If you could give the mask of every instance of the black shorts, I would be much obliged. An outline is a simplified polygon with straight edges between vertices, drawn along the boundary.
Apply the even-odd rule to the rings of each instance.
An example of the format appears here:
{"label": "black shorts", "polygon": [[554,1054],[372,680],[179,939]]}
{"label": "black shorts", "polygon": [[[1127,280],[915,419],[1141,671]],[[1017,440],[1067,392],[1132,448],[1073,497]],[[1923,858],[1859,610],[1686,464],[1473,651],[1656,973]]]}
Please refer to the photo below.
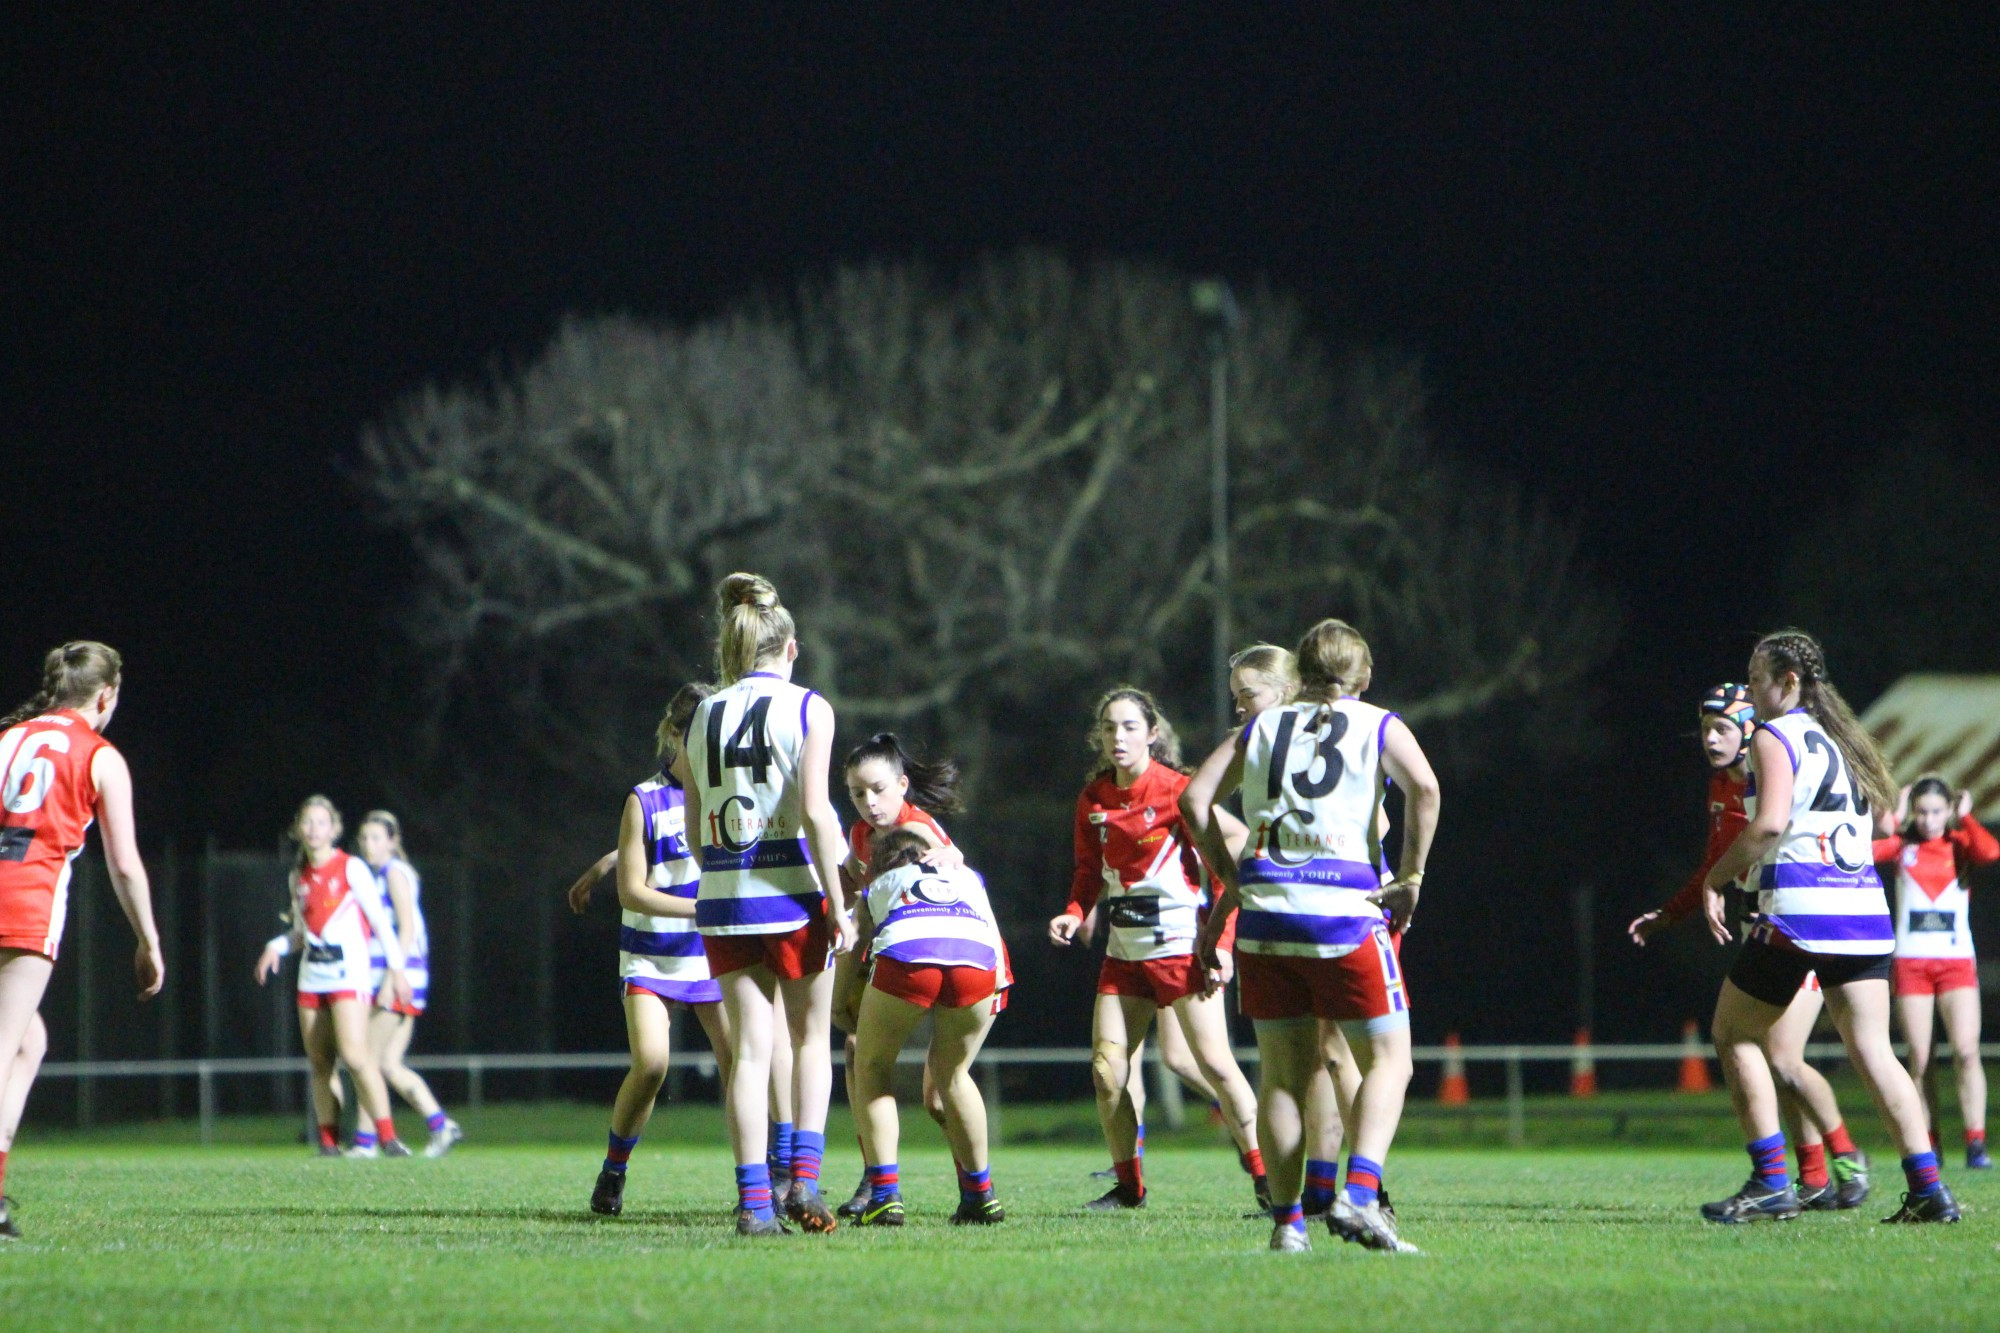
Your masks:
{"label": "black shorts", "polygon": [[1740,991],[1764,1003],[1783,1008],[1790,1006],[1809,973],[1816,973],[1823,990],[1863,980],[1889,980],[1892,954],[1868,955],[1814,954],[1774,945],[1753,937],[1745,943],[1727,977]]}

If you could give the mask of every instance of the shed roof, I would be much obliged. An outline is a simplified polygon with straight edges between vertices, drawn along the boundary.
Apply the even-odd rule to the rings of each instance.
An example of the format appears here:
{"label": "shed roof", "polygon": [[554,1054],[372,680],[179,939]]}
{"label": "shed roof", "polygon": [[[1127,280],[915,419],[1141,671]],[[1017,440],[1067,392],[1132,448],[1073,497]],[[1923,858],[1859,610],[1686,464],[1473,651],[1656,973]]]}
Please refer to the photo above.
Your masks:
{"label": "shed roof", "polygon": [[1925,773],[1938,772],[1955,786],[1972,789],[1976,808],[1990,811],[2000,796],[2000,675],[1965,675],[1918,673],[1901,677],[1863,713],[1862,720],[1882,746],[1899,784],[1908,784]]}

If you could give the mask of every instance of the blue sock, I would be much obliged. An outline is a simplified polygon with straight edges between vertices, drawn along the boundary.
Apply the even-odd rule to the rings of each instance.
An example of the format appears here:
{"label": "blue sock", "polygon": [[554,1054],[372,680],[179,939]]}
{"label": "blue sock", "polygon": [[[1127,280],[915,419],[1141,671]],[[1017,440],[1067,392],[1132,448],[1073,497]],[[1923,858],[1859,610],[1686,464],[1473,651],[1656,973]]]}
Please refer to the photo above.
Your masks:
{"label": "blue sock", "polygon": [[1937,1156],[1934,1151],[1925,1151],[1900,1159],[1910,1194],[1915,1197],[1929,1197],[1942,1189]]}
{"label": "blue sock", "polygon": [[602,1170],[622,1174],[626,1172],[630,1155],[639,1141],[639,1136],[624,1137],[617,1135],[615,1131],[608,1132],[607,1151]]}
{"label": "blue sock", "polygon": [[799,1130],[794,1133],[792,1144],[792,1173],[795,1180],[805,1182],[816,1188],[820,1175],[824,1149],[824,1133]]}
{"label": "blue sock", "polygon": [[1365,1207],[1378,1199],[1382,1169],[1379,1163],[1351,1153],[1348,1159],[1345,1189],[1348,1202],[1358,1207]]}
{"label": "blue sock", "polygon": [[357,1127],[353,1136],[353,1147],[358,1148],[372,1148],[377,1146],[378,1138],[375,1130]]}
{"label": "blue sock", "polygon": [[769,1220],[775,1216],[772,1202],[769,1169],[766,1164],[760,1162],[747,1165],[737,1165],[736,1178],[741,1206],[752,1213],[759,1220]]}
{"label": "blue sock", "polygon": [[1288,1205],[1274,1205],[1273,1216],[1276,1223],[1281,1226],[1288,1226],[1302,1234],[1306,1231],[1302,1205],[1296,1202]]}
{"label": "blue sock", "polygon": [[771,1128],[770,1147],[766,1162],[774,1172],[791,1174],[795,1150],[795,1130],[793,1122],[773,1122]]}
{"label": "blue sock", "polygon": [[1134,1158],[1143,1158],[1145,1146],[1145,1127],[1142,1120],[1136,1123],[1135,1151]]}
{"label": "blue sock", "polygon": [[1317,1159],[1308,1159],[1305,1165],[1302,1204],[1304,1211],[1316,1214],[1323,1213],[1330,1207],[1338,1188],[1338,1168],[1336,1163]]}
{"label": "blue sock", "polygon": [[1751,1160],[1753,1177],[1762,1188],[1781,1191],[1790,1184],[1787,1169],[1785,1136],[1780,1132],[1746,1145]]}
{"label": "blue sock", "polygon": [[888,1163],[880,1165],[870,1165],[865,1168],[866,1176],[870,1191],[870,1204],[879,1204],[899,1196],[899,1178],[897,1164]]}
{"label": "blue sock", "polygon": [[444,1111],[441,1109],[426,1118],[427,1129],[434,1133],[442,1130],[447,1122],[447,1117]]}
{"label": "blue sock", "polygon": [[965,1203],[978,1202],[991,1193],[990,1166],[975,1172],[959,1167],[957,1172],[961,1201]]}

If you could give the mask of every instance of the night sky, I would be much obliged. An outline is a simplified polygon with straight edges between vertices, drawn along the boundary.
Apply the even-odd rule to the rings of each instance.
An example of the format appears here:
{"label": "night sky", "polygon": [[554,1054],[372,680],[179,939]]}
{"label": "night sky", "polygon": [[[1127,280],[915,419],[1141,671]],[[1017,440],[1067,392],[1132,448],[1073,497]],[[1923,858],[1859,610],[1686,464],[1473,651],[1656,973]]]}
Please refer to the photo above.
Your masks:
{"label": "night sky", "polygon": [[471,378],[530,358],[568,310],[692,319],[851,258],[915,255],[947,267],[990,249],[1040,243],[1082,258],[1128,254],[1296,290],[1332,345],[1386,345],[1423,357],[1446,444],[1550,495],[1583,527],[1586,557],[1623,598],[1627,628],[1592,702],[1624,743],[1680,753],[1695,690],[1739,669],[1749,641],[1781,608],[1768,535],[1833,501],[1856,468],[1930,423],[1985,444],[2000,401],[1995,24],[1950,6],[1871,11],[1682,6],[1670,17],[1386,8],[1395,18],[1283,7],[881,8],[739,4],[696,7],[415,8],[94,17],[45,11],[12,19],[5,52],[0,551],[0,696],[26,696],[43,650],[68,636],[104,637],[128,654],[128,706],[113,730],[139,769],[143,831],[269,846],[304,782],[363,792],[371,750],[399,742],[373,722],[408,562],[394,535],[371,527],[345,469],[360,427],[425,380]]}

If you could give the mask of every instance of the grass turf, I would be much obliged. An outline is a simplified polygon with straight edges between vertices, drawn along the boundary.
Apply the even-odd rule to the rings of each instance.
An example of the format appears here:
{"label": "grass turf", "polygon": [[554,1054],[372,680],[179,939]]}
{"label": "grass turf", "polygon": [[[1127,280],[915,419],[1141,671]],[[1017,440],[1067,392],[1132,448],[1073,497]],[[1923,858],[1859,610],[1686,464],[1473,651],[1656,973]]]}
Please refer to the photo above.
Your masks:
{"label": "grass turf", "polygon": [[[901,1171],[912,1223],[900,1233],[843,1228],[836,1236],[741,1242],[730,1233],[731,1169],[713,1109],[681,1106],[662,1114],[634,1158],[624,1217],[596,1220],[583,1208],[601,1156],[601,1108],[496,1108],[468,1121],[474,1139],[444,1162],[327,1162],[283,1141],[186,1147],[148,1130],[23,1136],[7,1175],[28,1240],[0,1247],[0,1322],[7,1327],[597,1327],[660,1319],[677,1328],[797,1326],[850,1317],[872,1328],[975,1326],[1049,1328],[1268,1327],[1273,1320],[1493,1327],[1971,1327],[2000,1325],[2000,1182],[1948,1170],[1968,1217],[1959,1227],[1880,1227],[1902,1188],[1892,1159],[1879,1163],[1876,1195],[1864,1210],[1745,1228],[1703,1226],[1692,1208],[1735,1187],[1746,1170],[1740,1151],[1652,1147],[1416,1148],[1391,1155],[1387,1172],[1407,1236],[1426,1249],[1420,1258],[1371,1255],[1316,1232],[1309,1256],[1266,1253],[1267,1225],[1241,1219],[1250,1191],[1232,1156],[1204,1131],[1149,1135],[1150,1207],[1137,1215],[1083,1214],[1103,1150],[1067,1137],[1079,1110],[1008,1107],[1009,1145],[996,1155],[995,1179],[1011,1220],[991,1230],[946,1225],[956,1195],[950,1163],[928,1123],[907,1123]],[[851,1188],[858,1160],[840,1121],[826,1178],[829,1197]],[[295,1127],[277,1121],[238,1125],[238,1138],[286,1139]]]}

